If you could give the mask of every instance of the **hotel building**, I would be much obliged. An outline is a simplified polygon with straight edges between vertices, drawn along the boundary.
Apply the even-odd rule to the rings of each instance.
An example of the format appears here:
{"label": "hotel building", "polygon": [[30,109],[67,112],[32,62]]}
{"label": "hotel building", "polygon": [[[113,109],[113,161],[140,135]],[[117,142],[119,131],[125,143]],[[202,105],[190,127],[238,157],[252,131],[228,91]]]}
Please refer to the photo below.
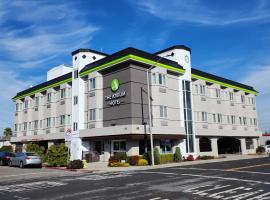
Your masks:
{"label": "hotel building", "polygon": [[196,69],[191,66],[191,49],[183,45],[176,45],[155,53],[150,53],[130,47],[110,55],[89,49],[78,49],[72,53],[72,67],[61,65],[50,70],[47,74],[47,81],[18,93],[13,99],[16,107],[15,116],[15,131],[11,141],[19,148],[29,142],[35,142],[47,147],[52,144],[67,142],[71,149],[71,159],[83,159],[87,157],[92,161],[107,161],[110,156],[117,152],[125,152],[129,155],[138,155],[150,150],[149,139],[149,131],[150,127],[154,140],[154,146],[159,148],[161,153],[173,153],[176,147],[180,147],[182,154],[207,155],[219,156],[219,154],[238,153],[246,154],[255,152],[261,134],[258,128],[256,104],[256,97],[258,93],[253,87]]}

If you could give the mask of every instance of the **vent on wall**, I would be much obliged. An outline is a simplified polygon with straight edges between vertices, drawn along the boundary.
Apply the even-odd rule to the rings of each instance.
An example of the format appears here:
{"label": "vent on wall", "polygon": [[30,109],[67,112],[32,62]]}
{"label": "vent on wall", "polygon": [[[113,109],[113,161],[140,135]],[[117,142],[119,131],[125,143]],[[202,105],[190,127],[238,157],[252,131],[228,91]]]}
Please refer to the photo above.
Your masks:
{"label": "vent on wall", "polygon": [[205,97],[201,97],[201,101],[206,101],[206,98]]}

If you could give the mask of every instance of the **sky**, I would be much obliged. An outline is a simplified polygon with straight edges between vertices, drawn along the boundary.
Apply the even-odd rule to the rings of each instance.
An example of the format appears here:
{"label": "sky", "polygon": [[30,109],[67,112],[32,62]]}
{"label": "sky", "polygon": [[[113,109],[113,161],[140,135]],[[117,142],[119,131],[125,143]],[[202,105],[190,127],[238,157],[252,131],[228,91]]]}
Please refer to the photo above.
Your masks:
{"label": "sky", "polygon": [[174,0],[133,0],[114,1],[98,0],[56,1],[15,0],[11,1],[0,1],[0,109],[0,134],[5,127],[13,127],[14,110],[15,106],[11,99],[16,93],[46,80],[46,72],[53,67],[62,64],[72,65],[71,52],[79,48],[89,48],[110,54],[131,46],[152,53],[171,46],[181,44],[188,46],[192,49],[192,56],[191,61],[193,67],[230,79],[254,86],[260,93],[257,99],[257,103],[260,127],[263,131],[270,130],[270,26],[270,1],[266,0]]}

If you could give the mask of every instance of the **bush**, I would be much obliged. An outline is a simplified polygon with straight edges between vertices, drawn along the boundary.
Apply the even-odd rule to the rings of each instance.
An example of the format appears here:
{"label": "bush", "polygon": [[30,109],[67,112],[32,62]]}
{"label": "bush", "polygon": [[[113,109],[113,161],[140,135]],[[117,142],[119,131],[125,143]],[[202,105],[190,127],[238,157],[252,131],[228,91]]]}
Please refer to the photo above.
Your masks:
{"label": "bush", "polygon": [[127,162],[131,165],[133,166],[138,165],[138,162],[140,158],[137,154],[136,156],[133,156],[127,157]]}
{"label": "bush", "polygon": [[9,146],[2,146],[0,149],[0,151],[7,152],[13,152],[13,148],[10,144]]}
{"label": "bush", "polygon": [[182,160],[182,156],[181,152],[180,147],[176,147],[175,153],[174,156],[174,161],[176,162],[180,162]]}
{"label": "bush", "polygon": [[115,162],[111,163],[108,165],[111,167],[128,167],[129,165],[129,163]]}
{"label": "bush", "polygon": [[139,159],[138,162],[138,166],[147,166],[148,165],[148,161],[145,159]]}
{"label": "bush", "polygon": [[112,156],[109,158],[109,161],[108,166],[111,166],[112,163],[115,163],[120,162],[120,164],[122,160],[128,161],[127,160],[127,156],[126,152],[118,152],[116,153]]}
{"label": "bush", "polygon": [[266,152],[265,147],[261,146],[258,146],[256,150],[257,155],[258,154],[262,154]]}
{"label": "bush", "polygon": [[39,146],[38,144],[32,143],[28,143],[25,148],[26,152],[32,152],[36,153],[42,158],[43,162],[44,162],[46,158],[45,157],[45,153],[44,155],[45,151],[45,147],[43,146]]}
{"label": "bush", "polygon": [[160,157],[159,148],[155,147],[154,150],[154,161],[155,165],[161,164],[160,163]]}
{"label": "bush", "polygon": [[84,165],[82,160],[72,160],[74,161],[70,161],[67,166],[68,169],[81,169],[85,166]]}
{"label": "bush", "polygon": [[200,160],[205,160],[214,159],[215,157],[214,156],[204,155],[202,156],[198,156],[197,159]]}
{"label": "bush", "polygon": [[193,155],[189,155],[186,159],[188,161],[194,161],[195,159]]}
{"label": "bush", "polygon": [[142,157],[142,159],[144,159],[148,161],[148,162],[150,166],[152,162],[151,161],[151,153],[149,150],[148,152],[144,153]]}
{"label": "bush", "polygon": [[174,154],[161,154],[160,157],[160,164],[163,164],[170,163],[174,162]]}
{"label": "bush", "polygon": [[65,166],[67,165],[68,155],[68,150],[67,146],[64,145],[66,144],[63,144],[59,145],[51,145],[48,150],[47,159],[47,163],[48,161],[49,166]]}

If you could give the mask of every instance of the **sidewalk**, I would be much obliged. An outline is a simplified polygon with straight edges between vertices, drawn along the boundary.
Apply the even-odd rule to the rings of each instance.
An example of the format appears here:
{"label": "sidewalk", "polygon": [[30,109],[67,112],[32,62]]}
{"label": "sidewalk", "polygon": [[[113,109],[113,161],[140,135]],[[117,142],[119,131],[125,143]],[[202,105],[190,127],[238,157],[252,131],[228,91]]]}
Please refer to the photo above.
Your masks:
{"label": "sidewalk", "polygon": [[230,155],[225,158],[221,158],[208,160],[204,160],[188,161],[176,163],[165,164],[152,166],[140,166],[120,167],[108,167],[108,162],[100,162],[88,163],[88,168],[84,170],[88,170],[93,172],[96,173],[112,172],[131,171],[146,170],[163,168],[174,167],[186,166],[191,165],[195,165],[209,163],[222,162],[227,161],[240,160],[258,158],[268,157],[268,155]]}

